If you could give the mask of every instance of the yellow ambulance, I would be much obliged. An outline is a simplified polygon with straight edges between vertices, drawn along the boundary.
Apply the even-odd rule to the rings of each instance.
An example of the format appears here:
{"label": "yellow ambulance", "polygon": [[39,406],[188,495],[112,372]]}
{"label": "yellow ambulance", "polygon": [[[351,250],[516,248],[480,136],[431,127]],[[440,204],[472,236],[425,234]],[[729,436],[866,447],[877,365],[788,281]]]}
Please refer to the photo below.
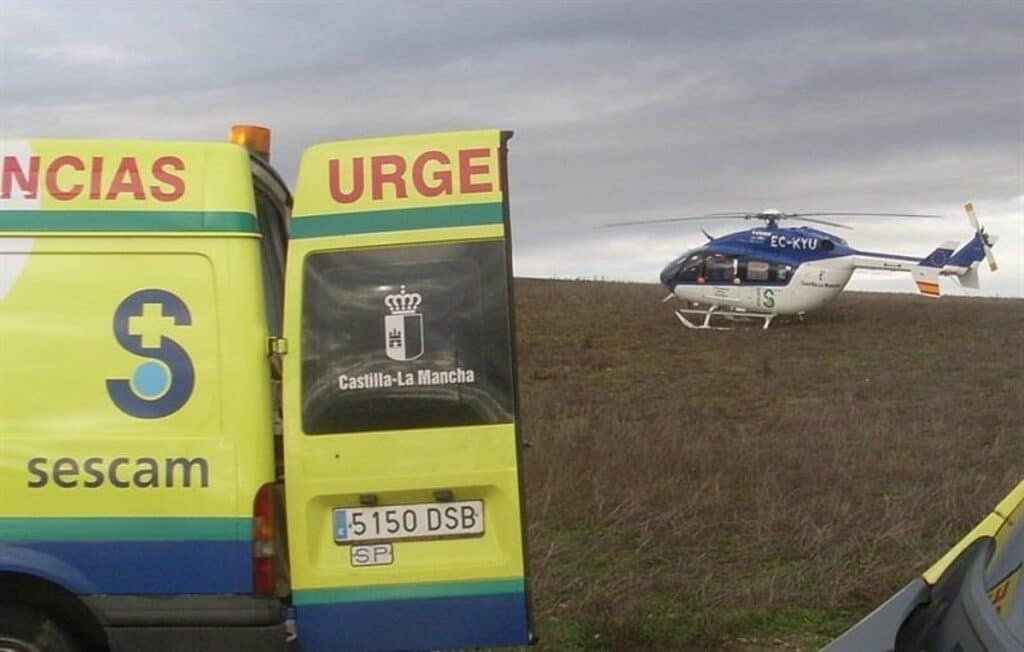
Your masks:
{"label": "yellow ambulance", "polygon": [[302,157],[294,197],[269,163],[269,131],[242,125],[226,143],[10,139],[0,141],[0,651],[301,650],[427,649],[522,645],[531,640],[524,537],[513,324],[506,143],[511,133],[492,130],[335,142],[312,146]]}

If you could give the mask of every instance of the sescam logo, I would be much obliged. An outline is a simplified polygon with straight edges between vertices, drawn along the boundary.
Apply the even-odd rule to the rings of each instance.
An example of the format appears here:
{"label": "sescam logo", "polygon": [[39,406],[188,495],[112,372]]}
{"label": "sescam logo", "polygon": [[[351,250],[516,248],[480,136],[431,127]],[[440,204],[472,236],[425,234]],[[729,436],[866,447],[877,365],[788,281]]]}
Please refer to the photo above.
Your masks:
{"label": "sescam logo", "polygon": [[129,352],[150,359],[138,366],[130,379],[107,379],[106,386],[111,399],[120,410],[134,417],[145,419],[162,418],[174,413],[183,407],[193,393],[195,378],[193,363],[184,349],[175,340],[163,335],[156,335],[154,326],[169,318],[176,326],[190,326],[192,322],[188,308],[178,296],[162,289],[145,289],[134,293],[123,300],[116,309],[113,320],[114,335],[120,345]]}

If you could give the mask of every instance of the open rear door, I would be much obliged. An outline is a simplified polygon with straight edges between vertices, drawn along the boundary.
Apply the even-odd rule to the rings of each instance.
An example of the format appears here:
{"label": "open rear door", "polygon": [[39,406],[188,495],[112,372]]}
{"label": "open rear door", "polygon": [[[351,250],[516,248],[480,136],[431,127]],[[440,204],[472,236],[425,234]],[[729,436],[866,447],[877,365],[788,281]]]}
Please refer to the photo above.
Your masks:
{"label": "open rear door", "polygon": [[340,142],[311,147],[302,158],[294,207],[286,282],[284,380],[285,481],[292,584],[299,640],[304,652],[350,649],[426,649],[521,645],[530,638],[525,562],[511,302],[511,280],[505,143],[511,134],[494,130]]}

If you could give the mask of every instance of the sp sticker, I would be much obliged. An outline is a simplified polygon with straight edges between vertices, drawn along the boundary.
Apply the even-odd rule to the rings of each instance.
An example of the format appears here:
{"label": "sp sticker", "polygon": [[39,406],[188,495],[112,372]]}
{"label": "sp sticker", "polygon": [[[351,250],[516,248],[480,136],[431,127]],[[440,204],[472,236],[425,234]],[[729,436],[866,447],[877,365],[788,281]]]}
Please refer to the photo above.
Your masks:
{"label": "sp sticker", "polygon": [[173,339],[163,334],[167,329],[167,325],[190,326],[192,321],[188,306],[177,296],[162,289],[144,289],[129,295],[118,305],[113,318],[113,333],[120,346],[130,353],[147,358],[138,364],[130,378],[106,379],[106,386],[111,399],[118,408],[131,416],[144,419],[154,419],[168,416],[180,410],[190,398],[194,388],[195,376],[193,363],[184,348]]}
{"label": "sp sticker", "polygon": [[393,544],[389,542],[366,545],[353,545],[350,550],[350,562],[353,567],[391,565],[394,561],[394,557]]}

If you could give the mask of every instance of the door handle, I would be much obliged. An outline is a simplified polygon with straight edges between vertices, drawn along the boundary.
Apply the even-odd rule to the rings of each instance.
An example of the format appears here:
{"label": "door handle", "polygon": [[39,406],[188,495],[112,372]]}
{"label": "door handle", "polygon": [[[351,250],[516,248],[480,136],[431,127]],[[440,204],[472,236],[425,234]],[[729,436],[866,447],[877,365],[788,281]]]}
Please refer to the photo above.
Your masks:
{"label": "door handle", "polygon": [[452,502],[454,499],[454,492],[449,489],[443,489],[439,490],[436,490],[432,493],[436,502]]}

